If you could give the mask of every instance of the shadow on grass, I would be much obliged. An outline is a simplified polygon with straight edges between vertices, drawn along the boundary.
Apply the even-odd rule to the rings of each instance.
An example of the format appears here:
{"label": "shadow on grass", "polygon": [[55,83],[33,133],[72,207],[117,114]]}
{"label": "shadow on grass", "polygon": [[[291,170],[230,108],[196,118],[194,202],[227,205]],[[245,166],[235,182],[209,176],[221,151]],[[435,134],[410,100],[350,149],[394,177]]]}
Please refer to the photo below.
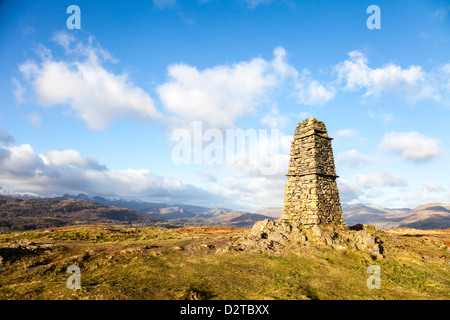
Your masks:
{"label": "shadow on grass", "polygon": [[184,295],[183,300],[209,300],[215,297],[216,295],[206,290],[199,288],[195,286],[190,286],[186,291]]}
{"label": "shadow on grass", "polygon": [[11,263],[22,258],[30,256],[35,256],[39,254],[38,250],[31,250],[23,248],[0,248],[0,255],[3,259],[3,263],[4,262],[10,261]]}

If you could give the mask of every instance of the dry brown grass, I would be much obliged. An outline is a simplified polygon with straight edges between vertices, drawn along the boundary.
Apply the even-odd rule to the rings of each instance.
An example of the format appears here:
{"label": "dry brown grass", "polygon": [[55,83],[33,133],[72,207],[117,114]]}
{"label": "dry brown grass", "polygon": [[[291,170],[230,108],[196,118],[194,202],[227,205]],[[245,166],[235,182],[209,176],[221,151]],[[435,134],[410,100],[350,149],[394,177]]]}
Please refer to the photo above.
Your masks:
{"label": "dry brown grass", "polygon": [[394,229],[388,229],[384,230],[385,232],[404,236],[429,237],[433,237],[438,239],[443,242],[443,243],[449,247],[450,247],[450,229],[431,229],[427,230],[407,228],[398,228]]}
{"label": "dry brown grass", "polygon": [[75,225],[60,227],[48,228],[44,228],[33,230],[36,232],[41,232],[53,230],[54,231],[72,230],[75,229],[86,228],[110,230],[119,230],[122,228],[108,225],[98,225],[86,224],[82,224],[80,225]]}
{"label": "dry brown grass", "polygon": [[174,229],[176,231],[184,233],[192,233],[211,234],[230,234],[244,232],[249,230],[247,229],[241,229],[229,227],[219,227],[204,226],[200,227],[186,227]]}
{"label": "dry brown grass", "polygon": [[397,228],[393,229],[387,229],[383,231],[390,232],[400,234],[425,234],[440,233],[438,234],[446,233],[450,234],[450,229],[430,229],[426,230],[409,228]]}

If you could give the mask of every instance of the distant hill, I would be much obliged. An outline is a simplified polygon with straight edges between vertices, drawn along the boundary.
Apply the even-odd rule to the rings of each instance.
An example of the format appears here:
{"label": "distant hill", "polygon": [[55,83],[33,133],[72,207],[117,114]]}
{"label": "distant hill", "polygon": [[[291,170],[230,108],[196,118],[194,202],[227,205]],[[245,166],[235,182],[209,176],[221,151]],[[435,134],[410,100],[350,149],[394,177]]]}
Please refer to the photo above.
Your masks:
{"label": "distant hill", "polygon": [[[0,231],[17,230],[29,230],[40,228],[63,226],[82,223],[87,224],[101,224],[154,224],[169,228],[173,228],[185,226],[199,226],[203,225],[214,226],[230,226],[240,228],[251,228],[257,221],[274,218],[269,216],[241,211],[234,211],[224,208],[212,208],[182,204],[154,203],[134,200],[114,199],[108,199],[101,197],[90,197],[84,194],[74,195],[64,194],[64,196],[39,199],[15,199],[8,195],[0,195],[0,201],[13,201],[6,204],[0,205]],[[125,220],[109,219],[103,213],[107,211],[121,212],[126,216]],[[73,204],[69,214],[62,208],[67,206],[67,202]],[[2,210],[7,213],[2,215]],[[35,211],[36,207],[41,210]],[[13,202],[17,206],[12,206]]]}
{"label": "distant hill", "polygon": [[152,225],[162,220],[128,209],[102,205],[91,201],[79,200],[50,200],[28,199],[0,199],[0,231],[21,231],[81,224],[97,224],[120,225]]}
{"label": "distant hill", "polygon": [[401,221],[400,227],[422,229],[445,229],[450,228],[450,203],[427,203],[416,208],[412,210],[413,214],[405,219]]}
{"label": "distant hill", "polygon": [[259,214],[272,217],[273,218],[278,219],[281,217],[282,209],[281,207],[263,207],[252,211],[252,213]]}
{"label": "distant hill", "polygon": [[[128,209],[136,214],[140,213],[144,217],[151,219],[159,225],[170,228],[176,227],[209,225],[232,226],[240,228],[251,228],[255,222],[266,219],[280,219],[282,207],[264,207],[248,212],[215,207],[205,207],[192,205],[168,203],[156,203],[136,200],[118,199],[108,199],[100,196],[90,197],[84,194],[74,195],[66,194],[60,197],[39,199],[50,201],[62,201],[66,200],[89,201],[108,207]],[[425,204],[413,209],[407,208],[390,209],[368,204],[342,204],[344,220],[348,225],[363,224],[371,224],[384,229],[389,229],[402,227],[406,228],[427,229],[450,229],[450,202],[435,202]],[[14,199],[14,195],[0,194],[0,199]],[[21,199],[33,200],[32,195],[25,193]],[[0,222],[6,223],[5,218],[0,211]]]}
{"label": "distant hill", "polygon": [[166,220],[183,219],[188,219],[197,217],[198,215],[188,211],[186,211],[182,208],[178,207],[167,207],[163,208],[156,208],[150,211],[145,212],[154,217]]}
{"label": "distant hill", "polygon": [[[65,200],[69,199],[95,201],[94,202],[108,206],[113,206],[127,208],[142,213],[156,216],[165,215],[164,219],[174,219],[178,218],[182,219],[187,218],[191,218],[197,215],[213,216],[219,214],[232,211],[231,209],[211,207],[205,207],[192,205],[173,203],[157,203],[137,200],[117,199],[109,199],[98,196],[90,197],[84,194],[74,195],[64,194],[63,196],[54,198],[46,198],[46,200]],[[180,213],[180,216],[176,217],[176,213]],[[171,211],[171,216],[167,215]]]}
{"label": "distant hill", "polygon": [[209,218],[207,223],[214,225],[220,224],[220,225],[236,227],[237,228],[252,228],[255,223],[262,220],[267,219],[273,219],[272,217],[243,211],[233,211],[225,213]]}
{"label": "distant hill", "polygon": [[389,209],[377,206],[361,204],[345,205],[342,206],[345,220],[347,224],[351,225],[359,223],[363,224],[365,223],[374,225],[382,228],[389,229],[402,227],[403,228],[430,229],[446,229],[450,228],[450,203],[444,202],[434,202],[422,205],[413,209],[406,208],[394,209]]}
{"label": "distant hill", "polygon": [[412,214],[412,210],[408,208],[394,209],[389,209],[378,206],[365,204],[353,204],[351,205],[343,204],[342,207],[344,219],[348,225],[363,224],[370,224],[382,228],[387,229],[399,227],[402,220],[408,217]]}
{"label": "distant hill", "polygon": [[[446,202],[432,202],[417,207],[413,209],[407,208],[403,208],[391,209],[369,204],[342,204],[343,215],[345,221],[348,225],[363,224],[370,224],[385,229],[400,228],[398,227],[421,229],[446,229],[450,228],[450,203]],[[277,219],[281,217],[282,207],[264,207],[259,209],[254,210],[253,213],[262,214]]]}

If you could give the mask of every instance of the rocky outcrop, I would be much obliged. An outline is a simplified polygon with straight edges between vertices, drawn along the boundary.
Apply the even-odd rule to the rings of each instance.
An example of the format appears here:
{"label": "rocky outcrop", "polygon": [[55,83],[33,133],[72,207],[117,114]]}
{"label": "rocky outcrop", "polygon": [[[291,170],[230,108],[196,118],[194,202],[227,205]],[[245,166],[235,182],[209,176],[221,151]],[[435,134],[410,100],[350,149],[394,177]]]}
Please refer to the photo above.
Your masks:
{"label": "rocky outcrop", "polygon": [[371,225],[358,225],[351,227],[335,225],[322,225],[306,226],[297,221],[282,219],[275,221],[266,219],[255,224],[251,231],[250,235],[240,237],[233,242],[229,248],[231,250],[263,252],[284,252],[288,251],[293,252],[298,251],[305,247],[331,248],[337,250],[349,250],[366,252],[374,259],[382,259],[385,252],[384,246],[380,236],[381,230]]}

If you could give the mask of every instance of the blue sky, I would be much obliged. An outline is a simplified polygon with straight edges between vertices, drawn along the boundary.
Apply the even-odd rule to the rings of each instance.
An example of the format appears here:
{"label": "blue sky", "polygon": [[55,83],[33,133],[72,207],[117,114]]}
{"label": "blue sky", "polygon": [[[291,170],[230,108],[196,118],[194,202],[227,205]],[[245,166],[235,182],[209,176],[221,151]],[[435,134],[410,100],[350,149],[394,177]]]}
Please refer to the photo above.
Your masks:
{"label": "blue sky", "polygon": [[[0,7],[0,186],[3,190],[48,195],[72,193],[132,198],[161,202],[176,202],[249,210],[263,206],[282,206],[291,139],[297,123],[311,116],[324,121],[333,142],[341,201],[349,203],[363,202],[390,207],[413,207],[430,201],[450,201],[449,157],[450,81],[450,3],[446,1],[285,1],[265,0],[207,1],[156,0],[152,1],[1,1]],[[269,159],[259,155],[251,162],[210,163],[204,159],[198,164],[190,163],[177,164],[173,152],[180,142],[173,139],[174,131],[193,137],[195,123],[201,123],[202,131],[222,135],[224,152],[227,131],[241,129],[259,134],[255,143],[261,149],[265,141],[259,130],[278,133],[275,156]],[[68,29],[66,8],[74,3],[80,8],[81,29]],[[380,7],[381,29],[367,29],[366,21],[371,15],[365,11],[371,4]],[[206,152],[209,142],[205,140],[197,152]]]}

